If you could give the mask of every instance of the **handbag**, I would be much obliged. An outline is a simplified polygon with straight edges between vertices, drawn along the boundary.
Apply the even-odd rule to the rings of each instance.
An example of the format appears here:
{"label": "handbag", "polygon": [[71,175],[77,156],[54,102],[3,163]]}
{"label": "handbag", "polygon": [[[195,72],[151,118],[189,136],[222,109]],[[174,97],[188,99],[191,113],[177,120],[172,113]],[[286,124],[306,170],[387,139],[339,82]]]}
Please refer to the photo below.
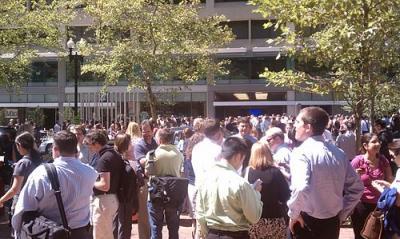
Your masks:
{"label": "handbag", "polygon": [[361,231],[361,236],[366,239],[381,239],[382,237],[383,229],[384,213],[379,210],[376,208],[374,211],[369,214]]}
{"label": "handbag", "polygon": [[45,217],[36,211],[26,211],[22,216],[22,226],[20,234],[18,238],[23,239],[70,239],[70,235],[71,231],[68,224],[61,196],[60,186],[56,169],[54,165],[50,163],[45,163],[44,166],[51,183],[52,188],[55,194],[57,201],[58,208],[61,216],[62,222],[62,226],[52,220]]}

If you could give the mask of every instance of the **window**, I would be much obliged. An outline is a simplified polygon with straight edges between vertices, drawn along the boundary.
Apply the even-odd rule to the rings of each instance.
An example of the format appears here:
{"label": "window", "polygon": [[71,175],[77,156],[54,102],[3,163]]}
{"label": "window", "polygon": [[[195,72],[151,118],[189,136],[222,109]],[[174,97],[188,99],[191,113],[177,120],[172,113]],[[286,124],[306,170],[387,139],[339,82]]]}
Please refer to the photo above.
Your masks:
{"label": "window", "polygon": [[58,78],[58,62],[54,61],[50,61],[46,62],[33,62],[32,65],[31,79],[29,80],[32,82],[57,82]]}
{"label": "window", "polygon": [[44,95],[40,94],[35,95],[37,94],[33,95],[28,95],[28,102],[35,103],[43,103],[44,101]]}
{"label": "window", "polygon": [[263,39],[265,38],[270,39],[278,37],[281,33],[281,32],[279,29],[275,31],[274,26],[272,26],[266,29],[265,29],[263,25],[267,22],[264,20],[252,20],[251,23],[251,38],[254,39]]}
{"label": "window", "polygon": [[224,77],[228,77],[231,79],[248,79],[250,76],[249,59],[247,58],[232,58],[230,59],[231,63],[228,66],[229,74],[226,76]]}
{"label": "window", "polygon": [[248,21],[233,21],[229,22],[226,22],[225,24],[232,29],[233,34],[236,36],[236,39],[248,39],[249,30]]}
{"label": "window", "polygon": [[265,71],[265,68],[267,68],[271,71],[273,71],[277,72],[282,70],[285,69],[286,63],[286,59],[282,58],[276,60],[275,57],[265,57],[261,58],[252,58],[250,64],[251,62],[251,79],[260,79],[259,75]]}

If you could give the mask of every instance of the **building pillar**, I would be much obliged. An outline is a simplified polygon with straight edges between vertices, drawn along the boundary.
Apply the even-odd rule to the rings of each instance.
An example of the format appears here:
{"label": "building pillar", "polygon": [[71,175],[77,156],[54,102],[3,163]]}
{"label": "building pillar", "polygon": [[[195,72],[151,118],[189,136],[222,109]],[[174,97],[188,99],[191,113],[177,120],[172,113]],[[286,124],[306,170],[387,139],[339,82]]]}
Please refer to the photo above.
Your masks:
{"label": "building pillar", "polygon": [[213,9],[214,8],[215,0],[206,0],[206,8]]}
{"label": "building pillar", "polygon": [[285,112],[289,115],[297,115],[297,111],[295,101],[296,103],[295,96],[295,91],[287,91],[287,101],[289,104],[287,106],[287,112]]}
{"label": "building pillar", "polygon": [[64,109],[65,95],[66,97],[65,91],[67,76],[67,69],[66,62],[65,58],[58,58],[58,114],[56,118],[56,122],[58,119],[58,121],[61,126],[64,121]]}

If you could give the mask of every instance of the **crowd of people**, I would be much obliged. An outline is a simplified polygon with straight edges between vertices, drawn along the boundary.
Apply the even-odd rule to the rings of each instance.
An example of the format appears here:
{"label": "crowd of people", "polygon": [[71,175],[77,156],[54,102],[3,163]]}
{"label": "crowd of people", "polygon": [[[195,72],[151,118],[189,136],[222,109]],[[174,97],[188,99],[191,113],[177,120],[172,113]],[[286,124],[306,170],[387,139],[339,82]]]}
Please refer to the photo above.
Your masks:
{"label": "crowd of people", "polygon": [[[138,233],[140,239],[161,239],[164,220],[167,224],[169,239],[179,238],[179,218],[182,211],[187,211],[192,219],[193,238],[278,238],[305,238],[309,239],[338,238],[341,224],[350,217],[356,239],[361,238],[362,230],[369,214],[376,209],[380,198],[389,188],[400,189],[400,174],[395,173],[400,161],[400,118],[397,114],[370,122],[364,116],[361,121],[361,149],[356,149],[355,120],[353,116],[338,115],[330,116],[320,107],[308,107],[301,110],[297,116],[279,115],[228,117],[220,121],[209,118],[162,116],[138,123],[118,121],[105,128],[98,122],[87,122],[77,125],[67,124],[54,126],[52,157],[59,177],[61,193],[72,238],[114,238],[123,239],[131,237],[132,215],[138,213]],[[61,224],[57,203],[41,157],[37,150],[34,133],[27,131],[17,133],[13,147],[8,147],[6,160],[14,164],[11,183],[8,191],[0,197],[0,208],[12,199],[11,209],[13,233],[17,238],[24,226],[24,214],[34,210]],[[187,203],[177,199],[182,195],[170,195],[170,190],[164,189],[159,196],[160,179],[166,177],[174,179],[184,178],[187,183],[186,197]],[[396,212],[384,232],[387,238],[400,238],[400,198],[388,209]],[[134,173],[134,197],[121,193],[128,166]]]}

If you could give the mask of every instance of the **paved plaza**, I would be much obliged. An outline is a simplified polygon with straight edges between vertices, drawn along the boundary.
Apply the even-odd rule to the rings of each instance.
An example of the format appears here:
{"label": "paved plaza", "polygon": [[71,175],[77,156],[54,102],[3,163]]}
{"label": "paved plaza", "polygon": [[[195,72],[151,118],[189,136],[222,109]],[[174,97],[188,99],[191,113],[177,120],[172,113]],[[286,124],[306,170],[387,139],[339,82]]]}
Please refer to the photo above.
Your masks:
{"label": "paved plaza", "polygon": [[[191,239],[191,224],[190,219],[188,216],[182,215],[181,218],[179,233],[181,239]],[[8,236],[10,232],[8,225],[8,221],[4,216],[0,218],[0,239],[12,239],[12,237]],[[342,227],[341,230],[340,235],[340,239],[354,239],[353,233],[351,228],[346,227]],[[135,239],[139,238],[137,232],[138,232],[137,228],[137,224],[134,224],[133,226],[131,239]],[[163,228],[163,238],[168,238],[168,231],[165,225]]]}

